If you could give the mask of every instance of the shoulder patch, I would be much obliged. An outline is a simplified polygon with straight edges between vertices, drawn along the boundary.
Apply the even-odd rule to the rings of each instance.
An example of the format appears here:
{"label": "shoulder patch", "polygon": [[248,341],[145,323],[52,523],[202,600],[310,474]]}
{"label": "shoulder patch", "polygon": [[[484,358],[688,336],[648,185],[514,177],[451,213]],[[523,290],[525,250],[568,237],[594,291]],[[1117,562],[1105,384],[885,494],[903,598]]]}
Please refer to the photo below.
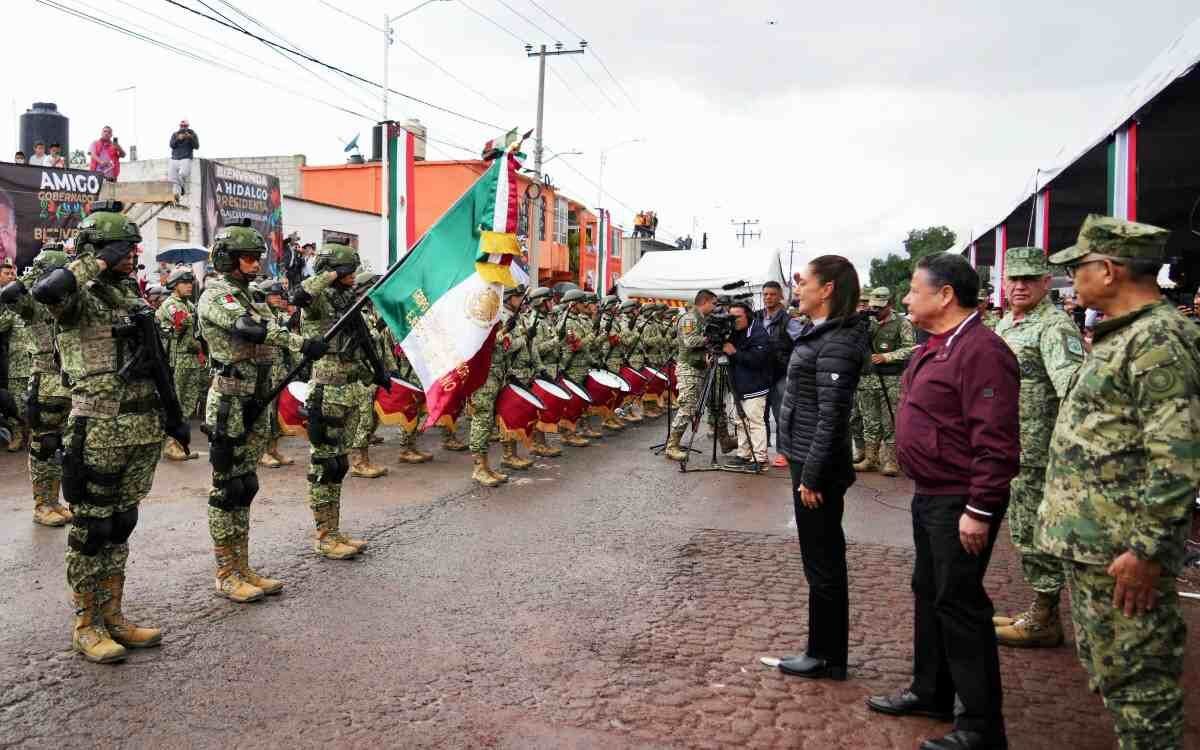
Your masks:
{"label": "shoulder patch", "polygon": [[1077,357],[1082,358],[1084,354],[1083,342],[1079,337],[1068,332],[1064,332],[1063,335],[1065,349],[1069,353]]}

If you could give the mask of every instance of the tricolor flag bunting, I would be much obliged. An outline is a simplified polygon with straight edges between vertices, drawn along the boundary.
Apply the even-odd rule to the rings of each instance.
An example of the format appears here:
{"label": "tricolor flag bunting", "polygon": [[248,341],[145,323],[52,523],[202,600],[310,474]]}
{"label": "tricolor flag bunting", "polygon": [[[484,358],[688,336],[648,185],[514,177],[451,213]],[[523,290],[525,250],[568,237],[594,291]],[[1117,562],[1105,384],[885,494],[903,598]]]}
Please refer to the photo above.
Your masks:
{"label": "tricolor flag bunting", "polygon": [[470,394],[487,380],[504,287],[515,285],[509,269],[513,256],[521,251],[516,236],[518,193],[519,144],[514,144],[509,151],[496,158],[488,169],[428,231],[393,271],[370,292],[370,300],[400,342],[426,394],[427,427],[458,415]]}

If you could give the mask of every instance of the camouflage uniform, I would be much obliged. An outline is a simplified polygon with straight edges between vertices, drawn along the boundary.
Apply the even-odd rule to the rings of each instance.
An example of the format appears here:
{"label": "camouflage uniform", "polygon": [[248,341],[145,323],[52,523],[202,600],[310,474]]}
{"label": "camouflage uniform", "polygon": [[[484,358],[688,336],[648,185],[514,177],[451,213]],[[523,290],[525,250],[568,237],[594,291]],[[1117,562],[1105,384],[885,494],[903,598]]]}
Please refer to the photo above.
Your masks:
{"label": "camouflage uniform", "polygon": [[[218,593],[238,602],[253,601],[283,588],[277,581],[260,577],[249,569],[248,552],[250,506],[259,488],[257,467],[271,440],[270,404],[261,410],[253,424],[246,424],[244,413],[250,408],[261,406],[273,386],[272,373],[279,347],[299,351],[303,339],[279,326],[272,314],[253,302],[247,281],[238,274],[227,272],[208,282],[198,304],[198,326],[209,351],[210,363],[214,376],[206,398],[204,429],[209,438],[212,481],[208,502],[208,523],[218,567],[215,585]],[[216,242],[225,241],[221,234]]]}
{"label": "camouflage uniform", "polygon": [[[1039,549],[1066,561],[1079,658],[1113,717],[1119,745],[1123,750],[1183,747],[1183,695],[1179,683],[1187,634],[1177,599],[1175,579],[1181,568],[1200,475],[1197,415],[1200,411],[1200,328],[1161,299],[1129,313],[1103,321],[1095,327],[1092,351],[1070,382],[1050,444],[1045,496],[1039,508],[1035,542]],[[1049,258],[1053,264],[1070,264],[1092,252],[1119,257],[1163,258],[1168,231],[1156,227],[1091,215],[1082,226],[1077,244]],[[1127,552],[1161,565],[1158,600],[1147,613],[1128,617],[1113,604],[1114,579],[1107,573],[1108,565]]]}
{"label": "camouflage uniform", "polygon": [[[687,455],[680,450],[680,442],[696,411],[707,368],[704,333],[706,318],[693,307],[678,318],[674,331],[677,340],[676,373],[678,388],[677,410],[671,430],[666,454],[674,460],[683,460]],[[678,458],[672,455],[672,448],[677,452]]]}
{"label": "camouflage uniform", "polygon": [[25,320],[19,316],[13,316],[9,342],[9,357],[8,388],[17,404],[19,419],[14,420],[12,430],[14,438],[10,451],[18,450],[23,441],[22,436],[26,428],[28,390],[31,373],[31,360],[30,355],[31,343]]}
{"label": "camouflage uniform", "polygon": [[61,462],[56,455],[62,444],[62,433],[71,404],[71,392],[64,382],[55,346],[57,326],[49,309],[33,300],[25,291],[33,285],[43,273],[64,265],[69,259],[64,252],[43,250],[36,258],[34,268],[16,283],[22,291],[12,306],[13,311],[24,321],[31,369],[28,395],[25,401],[25,418],[30,430],[29,463],[35,522],[50,526],[60,526],[71,520],[72,514],[59,503],[62,474]]}
{"label": "camouflage uniform", "polygon": [[64,430],[63,493],[75,516],[68,538],[65,570],[76,608],[73,647],[91,661],[108,662],[124,658],[125,647],[153,646],[161,641],[161,631],[132,625],[121,612],[129,538],[138,521],[138,506],[151,487],[163,440],[159,409],[161,401],[152,378],[139,367],[146,355],[134,359],[140,347],[160,345],[142,341],[137,329],[128,324],[129,316],[153,314],[131,284],[114,270],[103,270],[95,252],[115,265],[114,253],[128,258],[140,237],[135,226],[120,214],[121,204],[99,204],[80,224],[78,239],[81,255],[69,265],[46,274],[32,289],[34,299],[47,305],[58,326],[57,344],[62,366],[71,384],[72,405]]}
{"label": "camouflage uniform", "polygon": [[[563,374],[578,386],[584,387],[595,355],[597,337],[593,320],[588,316],[572,308],[566,312],[565,331],[562,349],[562,362]],[[584,438],[601,436],[589,428],[586,416],[581,416],[576,431]],[[576,438],[569,441],[564,436],[564,441],[577,442]]]}
{"label": "camouflage uniform", "polygon": [[[313,364],[311,386],[305,405],[309,414],[310,464],[308,476],[308,501],[318,529],[318,553],[328,557],[328,541],[332,540],[359,551],[366,543],[345,537],[339,530],[342,482],[350,467],[347,451],[364,412],[356,402],[363,398],[362,384],[372,382],[372,372],[351,331],[341,331],[332,339],[330,353]],[[299,304],[302,309],[301,330],[305,338],[323,336],[356,300],[354,289],[336,282],[336,273],[331,270],[319,271],[300,285],[307,300]],[[318,254],[318,263],[335,248],[340,253],[342,246],[325,245]],[[353,266],[357,268],[357,254],[345,247],[347,257],[353,252]],[[338,560],[342,553],[335,553]]]}
{"label": "camouflage uniform", "polygon": [[[867,361],[866,369],[860,381],[857,398],[863,425],[863,434],[866,453],[864,464],[873,464],[873,455],[877,454],[886,474],[894,475],[895,449],[894,414],[899,407],[901,371],[915,348],[915,331],[910,321],[893,312],[886,322],[871,321],[872,352],[885,358],[885,365],[874,365]],[[871,300],[873,306],[890,304],[890,291],[880,286]],[[886,371],[896,370],[896,374],[882,374]],[[872,467],[860,469],[870,471]]]}
{"label": "camouflage uniform", "polygon": [[205,393],[209,388],[208,375],[199,341],[195,334],[196,322],[196,304],[175,292],[159,306],[155,316],[163,335],[175,381],[175,386],[184,416],[190,419],[196,412]]}
{"label": "camouflage uniform", "polygon": [[[1033,544],[1033,534],[1037,519],[1037,509],[1042,500],[1050,437],[1058,415],[1060,399],[1064,397],[1071,379],[1083,361],[1084,351],[1082,338],[1070,317],[1053,306],[1047,296],[1018,321],[1010,311],[995,328],[1017,357],[1021,372],[1020,409],[1021,444],[1021,469],[1012,482],[1007,518],[1014,546],[1020,551],[1025,579],[1036,592],[1052,595],[1056,603],[1064,584],[1063,566],[1058,559],[1039,552]],[[1006,259],[1006,269],[1011,270],[1016,260]]]}

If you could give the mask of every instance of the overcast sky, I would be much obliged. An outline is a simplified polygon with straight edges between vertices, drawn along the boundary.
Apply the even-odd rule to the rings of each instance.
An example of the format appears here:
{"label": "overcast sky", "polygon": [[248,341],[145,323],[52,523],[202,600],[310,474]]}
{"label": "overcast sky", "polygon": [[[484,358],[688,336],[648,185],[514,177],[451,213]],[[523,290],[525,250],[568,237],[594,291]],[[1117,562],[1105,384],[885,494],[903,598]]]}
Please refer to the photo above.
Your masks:
{"label": "overcast sky", "polygon": [[[849,255],[864,272],[869,258],[897,249],[908,228],[945,223],[965,236],[1012,206],[1038,166],[1099,133],[1107,104],[1200,13],[1194,0],[1077,0],[797,2],[674,2],[547,0],[437,0],[397,22],[390,69],[392,87],[487,123],[528,128],[535,123],[537,70],[521,44],[589,41],[588,54],[551,58],[546,107],[546,152],[581,151],[549,160],[544,170],[576,199],[596,205],[601,150],[634,139],[610,150],[604,174],[605,202],[628,228],[634,209],[657,209],[661,236],[709,233],[711,247],[736,248],[732,219],[759,219],[760,243],[778,248],[803,239],[804,253],[835,252]],[[35,101],[55,101],[72,120],[72,148],[85,148],[104,124],[112,124],[124,145],[138,143],[141,158],[166,157],[168,137],[182,116],[199,132],[205,157],[303,153],[311,165],[342,162],[342,141],[359,133],[367,152],[371,122],[380,115],[379,91],[330,74],[306,72],[267,47],[160,0],[55,1],[220,62],[215,68],[27,0],[0,3],[0,23],[8,32],[0,49],[10,114],[0,127],[0,142],[15,150],[17,115]],[[203,3],[262,34],[234,6],[315,56],[377,82],[383,79],[383,35],[315,0],[179,0],[212,16]],[[391,96],[392,118],[420,117],[431,138],[477,149],[495,129]],[[419,0],[330,0],[376,25],[419,4]],[[468,158],[465,151],[433,143],[428,158]],[[114,90],[136,85],[136,121],[133,95]]]}

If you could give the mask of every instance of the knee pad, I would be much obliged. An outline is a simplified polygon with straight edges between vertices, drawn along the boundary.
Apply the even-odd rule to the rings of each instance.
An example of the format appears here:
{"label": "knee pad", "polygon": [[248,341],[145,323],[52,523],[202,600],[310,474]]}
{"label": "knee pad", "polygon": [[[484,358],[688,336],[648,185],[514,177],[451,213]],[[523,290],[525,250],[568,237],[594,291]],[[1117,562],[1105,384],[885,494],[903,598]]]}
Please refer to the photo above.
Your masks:
{"label": "knee pad", "polygon": [[341,455],[324,458],[312,458],[310,462],[310,472],[307,476],[308,481],[318,484],[337,484],[341,482],[349,470],[349,461],[347,455]]}
{"label": "knee pad", "polygon": [[209,494],[209,506],[226,511],[232,511],[240,507],[240,499],[244,491],[242,481],[243,477],[239,476],[214,483],[215,492]]}
{"label": "knee pad", "polygon": [[111,519],[111,528],[110,541],[114,544],[123,544],[127,542],[138,521],[138,507],[134,506],[128,510],[118,513],[114,513]]}
{"label": "knee pad", "polygon": [[31,438],[30,453],[32,457],[40,461],[50,461],[62,445],[61,435],[57,433],[44,433],[35,435]]}
{"label": "knee pad", "polygon": [[350,466],[348,456],[344,454],[335,457],[336,467],[333,473],[337,482],[341,482],[349,471]]}
{"label": "knee pad", "polygon": [[77,516],[72,523],[81,533],[76,533],[74,528],[68,538],[68,546],[73,550],[83,555],[91,557],[97,555],[110,540],[113,528],[112,518],[94,518]]}
{"label": "knee pad", "polygon": [[244,508],[248,508],[259,490],[258,477],[254,473],[241,476],[241,483],[242,493],[238,500],[238,505]]}

